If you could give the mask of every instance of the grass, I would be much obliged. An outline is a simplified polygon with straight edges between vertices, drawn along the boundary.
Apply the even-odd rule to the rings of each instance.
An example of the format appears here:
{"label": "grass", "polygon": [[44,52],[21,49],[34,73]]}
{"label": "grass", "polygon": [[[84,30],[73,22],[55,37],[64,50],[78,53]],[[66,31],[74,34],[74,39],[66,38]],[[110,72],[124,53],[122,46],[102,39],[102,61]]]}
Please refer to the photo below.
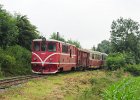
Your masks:
{"label": "grass", "polygon": [[129,77],[131,78],[126,78],[112,85],[107,89],[105,91],[103,94],[103,96],[104,100],[140,100],[140,95],[139,97],[140,89],[140,77],[135,77],[135,78],[133,77]]}
{"label": "grass", "polygon": [[106,88],[114,83],[119,80],[120,80],[125,77],[128,77],[129,75],[119,70],[113,72],[101,70],[94,70],[92,71],[78,72],[74,72],[60,73],[53,75],[49,75],[48,77],[36,79],[30,81],[18,87],[11,88],[6,91],[2,93],[0,93],[0,99],[3,100],[45,100],[87,100],[94,100],[94,99],[98,100],[102,99],[102,95]]}

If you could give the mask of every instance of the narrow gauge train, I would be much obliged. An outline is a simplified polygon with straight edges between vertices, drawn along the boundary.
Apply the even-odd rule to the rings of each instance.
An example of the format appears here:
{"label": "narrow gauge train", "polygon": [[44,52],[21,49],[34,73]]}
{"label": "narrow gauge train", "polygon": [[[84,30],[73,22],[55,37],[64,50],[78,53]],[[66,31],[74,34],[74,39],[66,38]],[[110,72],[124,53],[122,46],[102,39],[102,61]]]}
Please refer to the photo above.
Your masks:
{"label": "narrow gauge train", "polygon": [[33,73],[37,73],[46,74],[59,72],[64,71],[74,70],[78,69],[83,70],[89,68],[98,68],[104,65],[104,61],[107,54],[95,51],[91,51],[77,48],[76,46],[63,42],[51,39],[45,40],[47,39],[34,39],[32,42],[32,61],[31,59],[32,71]]}

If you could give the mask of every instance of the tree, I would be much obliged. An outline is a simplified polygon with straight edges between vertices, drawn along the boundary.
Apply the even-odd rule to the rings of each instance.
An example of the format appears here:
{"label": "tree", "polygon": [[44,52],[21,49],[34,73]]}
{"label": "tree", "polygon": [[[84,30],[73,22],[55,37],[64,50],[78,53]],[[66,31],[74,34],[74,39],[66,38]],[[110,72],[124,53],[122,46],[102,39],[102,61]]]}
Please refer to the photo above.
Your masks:
{"label": "tree", "polygon": [[74,45],[78,48],[81,48],[80,42],[73,40],[70,39],[66,42]]}
{"label": "tree", "polygon": [[18,26],[19,33],[18,37],[17,44],[22,46],[29,50],[31,50],[30,45],[31,47],[31,41],[36,38],[39,38],[39,34],[37,33],[39,33],[34,25],[31,24],[27,17],[28,16],[24,16],[17,14],[16,17],[17,22],[16,23],[17,28]]}
{"label": "tree", "polygon": [[73,40],[70,39],[66,41],[64,37],[63,37],[58,33],[53,32],[53,33],[50,37],[50,39],[54,39],[57,40],[64,42],[66,42],[76,46],[77,48],[81,48],[80,42]]}
{"label": "tree", "polygon": [[50,39],[53,39],[65,42],[66,40],[65,41],[64,37],[60,36],[58,32],[58,34],[54,32],[53,32],[51,36],[50,35]]}
{"label": "tree", "polygon": [[126,19],[121,18],[117,19],[118,20],[112,22],[111,29],[111,48],[113,52],[131,52],[129,53],[134,54],[136,62],[139,63],[140,57],[140,33],[139,29],[140,27],[139,23],[134,21],[131,19]]}
{"label": "tree", "polygon": [[109,41],[105,40],[102,41],[102,42],[98,44],[97,49],[97,51],[103,52],[109,54],[110,52],[110,46],[111,46]]}
{"label": "tree", "polygon": [[16,25],[16,19],[10,14],[5,10],[1,8],[3,7],[0,5],[0,47],[5,48],[8,46],[13,45],[16,43],[16,39],[18,35],[18,29]]}
{"label": "tree", "polygon": [[96,48],[94,44],[93,47],[91,49],[92,51],[96,51]]}

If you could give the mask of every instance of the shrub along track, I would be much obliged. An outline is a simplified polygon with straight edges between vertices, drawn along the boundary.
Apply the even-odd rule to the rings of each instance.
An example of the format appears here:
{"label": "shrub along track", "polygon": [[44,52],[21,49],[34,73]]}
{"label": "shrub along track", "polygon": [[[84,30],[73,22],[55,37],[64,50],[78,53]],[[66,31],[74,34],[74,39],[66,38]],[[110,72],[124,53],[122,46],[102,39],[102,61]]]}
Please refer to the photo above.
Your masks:
{"label": "shrub along track", "polygon": [[46,75],[24,75],[26,76],[21,76],[8,78],[0,80],[0,89],[4,89],[8,88],[12,86],[18,85],[26,82],[32,79],[37,78],[43,77]]}

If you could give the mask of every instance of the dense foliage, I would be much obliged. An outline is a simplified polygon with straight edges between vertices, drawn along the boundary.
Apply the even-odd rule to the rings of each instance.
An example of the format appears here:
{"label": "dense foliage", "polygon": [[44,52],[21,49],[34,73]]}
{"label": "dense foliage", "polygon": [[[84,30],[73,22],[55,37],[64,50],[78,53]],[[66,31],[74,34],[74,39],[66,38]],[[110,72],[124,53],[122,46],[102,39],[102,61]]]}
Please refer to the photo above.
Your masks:
{"label": "dense foliage", "polygon": [[136,65],[128,64],[129,65],[125,66],[124,70],[125,68],[125,71],[127,71],[131,72],[134,76],[140,76],[140,64],[136,64],[138,65],[134,64]]}
{"label": "dense foliage", "polygon": [[140,87],[140,77],[135,77],[137,78],[128,78],[120,81],[112,85],[108,88],[107,88],[103,94],[103,99],[106,100],[138,100],[140,99],[139,95],[140,89],[139,85]]}
{"label": "dense foliage", "polygon": [[35,26],[31,24],[27,17],[22,15],[16,14],[14,16],[9,13],[4,9],[3,9],[1,5],[0,6],[0,47],[4,49],[9,46],[11,46],[17,44],[22,46],[29,50],[30,50],[30,48],[31,40],[39,37],[38,31],[37,31]]}
{"label": "dense foliage", "polygon": [[140,63],[140,29],[139,31],[140,26],[138,22],[136,22],[131,19],[126,19],[121,18],[117,19],[118,20],[112,22],[111,29],[111,46],[112,52],[122,52],[120,53],[125,52],[130,53],[134,55],[134,60],[135,58],[136,63]]}
{"label": "dense foliage", "polygon": [[18,35],[18,31],[19,31],[17,26],[16,25],[16,19],[13,17],[15,16],[13,16],[6,11],[7,10],[2,9],[2,7],[0,4],[0,47],[5,48],[10,45],[14,45],[16,43],[16,39]]}
{"label": "dense foliage", "polygon": [[66,42],[74,45],[78,48],[81,48],[80,42],[73,40],[70,39]]}
{"label": "dense foliage", "polygon": [[13,46],[11,46],[7,48],[4,50],[0,49],[0,60],[1,58],[0,63],[1,75],[7,76],[12,75],[21,75],[26,74],[31,72],[30,63],[31,55],[30,51],[29,51],[22,47],[17,45]]}
{"label": "dense foliage", "polygon": [[121,68],[125,68],[125,70],[127,70],[127,66],[130,65],[134,65],[135,63],[134,57],[130,54],[128,53],[110,53],[107,58],[106,61],[106,68],[110,70],[115,70]]}
{"label": "dense foliage", "polygon": [[105,40],[104,40],[100,43],[99,43],[96,50],[102,52],[109,54],[110,53],[110,49],[111,43],[109,41]]}
{"label": "dense foliage", "polygon": [[22,46],[29,50],[31,50],[31,46],[30,48],[31,44],[31,41],[36,38],[40,38],[39,37],[38,31],[37,31],[35,26],[31,24],[27,17],[25,16],[19,15],[19,14],[15,16],[16,18],[16,25],[18,28],[19,33],[17,39],[17,44]]}
{"label": "dense foliage", "polygon": [[128,19],[120,18],[115,21],[113,21],[111,27],[111,33],[110,42],[105,40],[104,40],[99,44],[98,45],[97,50],[104,52],[109,53],[109,54],[106,60],[106,68],[110,70],[115,70],[119,68],[123,68],[125,71],[129,71],[130,72],[134,75],[140,75],[140,65],[139,67],[140,61],[140,27],[139,23],[132,20],[133,19]]}
{"label": "dense foliage", "polygon": [[59,33],[57,33],[53,32],[50,37],[50,39],[53,39],[65,42],[66,41],[63,36],[59,35]]}
{"label": "dense foliage", "polygon": [[31,72],[30,63],[31,56],[31,52],[27,50],[31,50],[30,45],[31,45],[31,41],[36,38],[40,38],[39,37],[38,31],[37,31],[35,26],[31,24],[27,17],[22,15],[18,14],[13,15],[8,12],[0,5],[0,76],[15,75],[28,74]]}
{"label": "dense foliage", "polygon": [[124,54],[120,53],[113,53],[115,54],[111,54],[107,57],[106,61],[106,65],[107,69],[114,70],[118,69],[119,68],[124,67],[124,66],[126,62],[124,61],[126,61],[125,56]]}

